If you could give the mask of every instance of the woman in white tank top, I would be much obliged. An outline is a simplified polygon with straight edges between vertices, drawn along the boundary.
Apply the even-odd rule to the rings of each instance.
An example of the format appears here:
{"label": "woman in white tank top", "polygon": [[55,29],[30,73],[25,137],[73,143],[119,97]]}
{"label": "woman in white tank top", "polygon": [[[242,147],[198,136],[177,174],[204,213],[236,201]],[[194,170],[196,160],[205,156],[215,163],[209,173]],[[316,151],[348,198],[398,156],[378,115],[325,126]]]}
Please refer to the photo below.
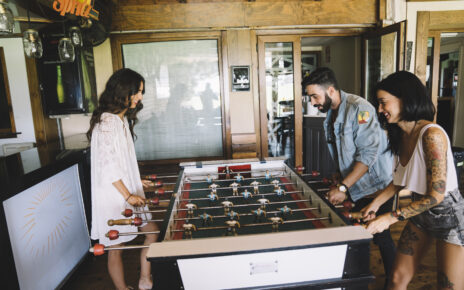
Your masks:
{"label": "woman in white tank top", "polygon": [[[420,80],[411,73],[402,70],[389,76],[378,84],[376,88],[377,97],[374,102],[379,114],[379,118],[387,129],[389,140],[389,148],[395,156],[393,166],[393,181],[385,190],[374,199],[372,203],[362,210],[365,221],[370,221],[366,229],[373,234],[383,231],[399,220],[409,219],[399,241],[392,275],[388,289],[405,289],[413,277],[421,259],[434,239],[436,239],[437,255],[437,277],[438,289],[464,289],[464,276],[461,268],[464,263],[464,199],[459,191],[450,142],[444,130],[439,126],[432,123],[435,113],[435,108]],[[375,213],[381,205],[401,189],[412,190],[412,201],[409,205],[395,209],[390,213],[376,217]]]}

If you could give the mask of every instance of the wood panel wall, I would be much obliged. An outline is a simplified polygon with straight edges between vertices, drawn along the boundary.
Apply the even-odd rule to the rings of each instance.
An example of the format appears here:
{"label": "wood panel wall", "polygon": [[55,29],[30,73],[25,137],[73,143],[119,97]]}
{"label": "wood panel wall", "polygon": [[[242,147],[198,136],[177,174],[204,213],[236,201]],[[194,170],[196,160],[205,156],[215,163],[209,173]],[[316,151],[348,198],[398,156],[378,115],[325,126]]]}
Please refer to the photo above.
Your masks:
{"label": "wood panel wall", "polygon": [[120,1],[113,13],[113,30],[120,31],[171,29],[220,28],[218,29],[252,27],[265,27],[346,24],[376,24],[378,12],[378,1],[368,0],[354,0],[350,1],[342,0],[293,0],[272,0],[248,2],[240,1],[203,2],[183,3],[148,0],[128,1],[130,0]]}
{"label": "wood panel wall", "polygon": [[36,140],[37,145],[46,145],[55,146],[58,150],[59,146],[58,129],[56,119],[50,119],[44,112],[42,98],[40,91],[39,84],[36,60],[32,58],[25,57],[28,80],[29,89],[34,125]]}

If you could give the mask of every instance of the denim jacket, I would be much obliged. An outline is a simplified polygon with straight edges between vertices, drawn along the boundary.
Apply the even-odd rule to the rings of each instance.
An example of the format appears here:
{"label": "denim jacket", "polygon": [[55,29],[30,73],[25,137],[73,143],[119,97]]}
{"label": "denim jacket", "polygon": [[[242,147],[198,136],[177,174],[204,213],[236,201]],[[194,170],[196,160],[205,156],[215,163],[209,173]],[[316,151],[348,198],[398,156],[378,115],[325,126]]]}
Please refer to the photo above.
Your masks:
{"label": "denim jacket", "polygon": [[390,152],[385,152],[388,144],[386,133],[381,127],[378,121],[375,109],[368,101],[358,96],[346,93],[340,90],[341,101],[338,111],[338,115],[333,125],[334,130],[332,135],[332,126],[331,122],[332,118],[333,110],[330,109],[324,122],[324,129],[330,153],[338,167],[343,178],[347,176],[351,171],[356,161],[361,162],[367,166],[368,170],[349,190],[352,200],[356,201],[379,190],[384,189],[392,180],[392,156]]}

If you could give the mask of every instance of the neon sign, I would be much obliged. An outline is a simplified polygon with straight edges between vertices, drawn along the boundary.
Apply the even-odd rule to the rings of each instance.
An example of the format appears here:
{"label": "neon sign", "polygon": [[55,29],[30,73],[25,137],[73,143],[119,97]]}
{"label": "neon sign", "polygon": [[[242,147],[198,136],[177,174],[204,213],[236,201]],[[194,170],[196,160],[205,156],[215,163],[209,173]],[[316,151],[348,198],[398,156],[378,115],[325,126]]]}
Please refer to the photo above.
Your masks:
{"label": "neon sign", "polygon": [[94,0],[55,0],[52,7],[55,11],[59,12],[61,16],[63,16],[68,13],[87,18],[91,17],[96,20],[98,20],[99,12],[94,9],[93,4]]}

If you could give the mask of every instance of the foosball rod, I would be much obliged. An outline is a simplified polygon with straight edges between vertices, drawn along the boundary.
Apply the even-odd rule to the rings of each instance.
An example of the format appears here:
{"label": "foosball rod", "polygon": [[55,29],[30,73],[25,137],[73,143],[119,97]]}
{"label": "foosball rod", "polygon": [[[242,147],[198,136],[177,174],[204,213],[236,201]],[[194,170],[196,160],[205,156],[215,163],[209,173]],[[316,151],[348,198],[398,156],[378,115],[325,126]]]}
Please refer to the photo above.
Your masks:
{"label": "foosball rod", "polygon": [[[330,217],[322,217],[318,218],[311,218],[295,220],[282,221],[280,224],[295,223],[312,221],[329,220],[332,218]],[[231,227],[228,226],[214,226],[210,227],[198,227],[196,230],[198,231],[203,230],[206,230],[227,229]],[[246,224],[239,226],[242,227],[264,226],[275,224],[272,222],[264,222],[262,223]],[[170,230],[170,232],[184,232],[184,230],[182,229],[173,229],[175,230]]]}
{"label": "foosball rod", "polygon": [[[232,179],[212,179],[213,182],[217,181],[218,182],[223,182],[238,181],[234,178],[230,178]],[[252,180],[261,179],[265,179],[265,176],[258,176],[260,177],[242,178],[242,180]],[[207,180],[204,180],[200,181],[192,181],[184,182],[187,184],[192,184],[205,183],[206,181]],[[289,177],[288,175],[273,175],[272,178]]]}
{"label": "foosball rod", "polygon": [[[271,202],[264,204],[267,206],[278,204],[292,203],[305,202],[309,202],[309,200],[305,199],[301,199],[299,200],[281,201]],[[244,207],[255,206],[259,206],[264,205],[260,203],[256,203],[250,204],[252,203],[248,204],[240,204],[229,207],[231,208]],[[210,207],[200,207],[194,210],[214,209],[217,209],[224,208],[223,206],[214,206]],[[185,208],[181,208],[176,210],[177,212],[182,211],[189,211],[190,209]]]}
{"label": "foosball rod", "polygon": [[[298,212],[314,210],[320,210],[320,207],[307,207],[309,208],[295,209],[291,209],[292,212]],[[186,218],[174,218],[173,221],[177,221],[194,220],[203,219],[202,217],[198,216],[194,217]],[[210,217],[214,219],[217,218],[227,218],[230,216],[224,215],[220,215],[216,216],[212,216]],[[165,221],[163,220],[141,220],[142,223],[147,222],[156,222]],[[253,213],[236,213],[240,216],[245,216],[254,215]],[[268,211],[267,214],[271,214],[280,213],[281,211],[276,210],[278,211]],[[130,218],[133,215],[125,215],[123,211],[123,216]],[[133,213],[136,214],[136,212]]]}
{"label": "foosball rod", "polygon": [[[189,199],[189,198],[184,199],[180,199],[179,202],[199,201],[204,200],[210,200],[210,198],[206,197],[204,198],[193,198]],[[237,198],[242,198],[244,197],[240,195],[224,196],[219,196],[218,194],[218,198],[220,199]],[[277,195],[277,193],[276,192],[272,192],[270,193],[263,193],[253,194],[251,195],[258,196],[268,196]],[[304,191],[288,191],[290,192],[286,192],[282,195],[289,194],[301,193]]]}
{"label": "foosball rod", "polygon": [[[190,189],[182,189],[181,192],[190,192],[199,191],[212,190],[212,189],[208,187],[208,188]],[[295,183],[291,182],[287,183],[281,183],[277,184],[278,186],[289,185],[296,185]],[[223,190],[230,189],[234,188],[229,186],[227,187],[217,187],[216,190]],[[277,185],[271,184],[261,184],[256,186],[259,186],[257,187],[274,186],[274,187]],[[255,186],[249,185],[242,185],[244,186],[240,186],[240,188],[252,188]]]}
{"label": "foosball rod", "polygon": [[225,172],[216,172],[210,173],[194,174],[188,175],[191,176],[196,176],[194,177],[200,176],[204,176],[211,175],[209,176],[220,175],[225,175],[230,174],[228,175],[241,174],[261,173],[264,172],[264,173],[269,172],[286,172],[285,168],[271,168],[273,169],[269,169],[261,170],[263,169],[258,170],[254,170],[238,171],[232,171],[232,169],[229,173]]}
{"label": "foosball rod", "polygon": [[135,232],[126,232],[120,233],[119,231],[115,230],[110,230],[109,232],[104,235],[111,240],[115,240],[119,238],[121,236],[126,236],[139,235],[158,234],[161,232],[159,231]]}
{"label": "foosball rod", "polygon": [[174,173],[171,174],[173,175],[163,175],[153,174],[141,175],[141,178],[153,181],[158,179],[171,178],[176,178],[180,175],[174,175]]}
{"label": "foosball rod", "polygon": [[92,253],[95,255],[93,256],[98,256],[103,255],[105,251],[114,250],[120,250],[137,249],[148,248],[151,246],[147,245],[142,245],[122,246],[117,246],[105,247],[104,245],[100,244],[96,244],[88,250]]}
{"label": "foosball rod", "polygon": [[[129,209],[126,209],[126,210],[122,212],[122,215],[129,218],[130,217],[134,214],[140,214],[149,213],[152,211],[133,211]],[[296,212],[314,210],[320,210],[320,207],[307,207],[309,208],[296,209],[292,209],[291,208],[292,212]],[[176,221],[180,221],[192,219],[203,219],[200,217],[193,217],[189,218],[175,218],[172,220]],[[161,219],[155,219],[153,220],[142,220],[142,224],[144,222],[161,222],[165,220]],[[338,208],[343,208],[348,209],[352,207],[346,207],[345,205],[339,204],[341,205],[336,205],[333,207]],[[213,218],[218,218],[227,217],[229,216],[222,215],[220,216],[210,216]],[[270,211],[266,213],[272,214],[274,213],[278,213],[281,211]],[[239,213],[238,212],[239,216],[246,215],[251,215],[251,213],[246,213],[241,214]],[[222,207],[217,207],[220,208],[224,208]],[[346,216],[343,212],[341,213],[345,215]]]}

